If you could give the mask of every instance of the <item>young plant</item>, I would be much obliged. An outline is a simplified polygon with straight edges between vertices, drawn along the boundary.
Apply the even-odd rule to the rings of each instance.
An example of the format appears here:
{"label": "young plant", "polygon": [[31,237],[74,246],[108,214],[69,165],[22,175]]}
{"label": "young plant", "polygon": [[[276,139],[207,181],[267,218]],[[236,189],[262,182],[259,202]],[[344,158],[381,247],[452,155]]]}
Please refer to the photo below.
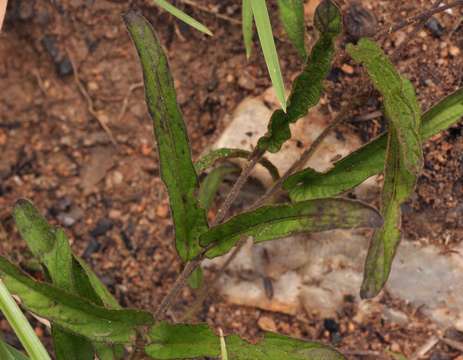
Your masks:
{"label": "young plant", "polygon": [[[333,1],[323,0],[316,11],[314,24],[318,33],[318,40],[307,57],[307,63],[293,85],[286,112],[280,109],[272,115],[267,131],[252,153],[237,149],[217,149],[194,163],[191,158],[188,137],[165,54],[149,22],[137,12],[126,13],[124,20],[139,56],[144,78],[146,101],[152,120],[161,166],[161,177],[168,191],[175,230],[176,249],[185,266],[170,292],[161,302],[155,313],[122,308],[84,261],[73,253],[63,230],[51,226],[29,201],[19,199],[12,214],[20,233],[33,255],[42,265],[45,282],[35,280],[4,258],[0,256],[0,305],[32,359],[48,359],[38,342],[30,348],[31,341],[37,341],[25,324],[21,313],[11,311],[16,305],[9,296],[9,291],[19,298],[24,309],[50,322],[55,359],[95,359],[109,360],[126,358],[130,346],[133,358],[142,357],[141,352],[154,359],[189,359],[201,357],[220,357],[232,360],[266,359],[313,360],[331,360],[344,359],[343,355],[331,347],[315,342],[299,340],[267,332],[259,343],[251,344],[234,335],[215,334],[207,325],[171,324],[161,320],[188,279],[196,287],[201,284],[201,260],[226,254],[249,236],[256,243],[278,239],[296,233],[314,232],[340,228],[368,227],[376,229],[366,262],[362,296],[371,297],[378,293],[387,279],[400,236],[400,205],[410,196],[422,166],[421,142],[457,122],[463,115],[463,89],[452,94],[421,116],[412,84],[397,72],[378,46],[370,40],[363,39],[356,45],[348,45],[348,51],[354,59],[364,65],[375,86],[383,94],[385,113],[390,123],[386,133],[340,161],[325,174],[306,169],[294,173],[297,165],[281,176],[275,166],[264,157],[265,152],[278,152],[291,135],[289,125],[304,116],[320,99],[324,80],[330,69],[335,50],[335,41],[341,30],[341,13]],[[264,204],[272,199],[273,190],[285,189],[292,202],[261,206],[255,205],[249,210],[230,218],[229,209],[256,163],[264,164],[276,183],[258,204]],[[366,204],[337,196],[361,183],[365,179],[384,170],[385,174],[382,205],[379,212]],[[206,213],[224,176],[238,170],[219,163],[234,157],[248,158],[249,162],[221,206],[213,223],[208,223]],[[24,359],[25,355],[0,342],[0,353],[7,359]],[[200,184],[199,175],[211,168],[213,168]],[[309,148],[305,160],[315,148]]]}

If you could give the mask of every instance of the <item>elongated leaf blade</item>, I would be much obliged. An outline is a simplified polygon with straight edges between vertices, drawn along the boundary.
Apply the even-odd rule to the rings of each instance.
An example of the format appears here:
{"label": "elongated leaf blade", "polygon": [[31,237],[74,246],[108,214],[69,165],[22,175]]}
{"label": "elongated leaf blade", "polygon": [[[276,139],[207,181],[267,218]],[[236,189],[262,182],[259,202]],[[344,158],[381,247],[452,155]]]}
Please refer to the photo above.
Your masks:
{"label": "elongated leaf blade", "polygon": [[176,94],[166,57],[158,40],[150,24],[144,17],[133,12],[129,12],[123,17],[139,56],[144,76],[146,102],[153,121],[155,136],[157,141],[161,167],[161,176],[168,190],[176,235],[176,247],[181,258],[185,261],[190,260],[200,252],[200,247],[198,241],[198,234],[204,232],[207,228],[207,222],[205,212],[201,209],[195,196],[198,186],[198,179],[191,158],[191,154],[186,130],[181,113],[176,100]]}
{"label": "elongated leaf blade", "polygon": [[[218,358],[221,354],[220,338],[214,334],[207,325],[170,325],[166,323],[160,323],[151,330],[150,335],[152,343],[145,348],[146,353],[153,358],[161,360],[187,359],[207,357]],[[329,346],[316,342],[303,341],[267,332],[262,340],[256,344],[251,344],[234,335],[224,337],[229,360],[328,360],[339,360],[346,359],[338,352]]]}
{"label": "elongated leaf blade", "polygon": [[213,35],[211,31],[204,25],[184,12],[174,6],[165,0],[153,0],[155,4],[162,8],[180,20],[199,31],[211,36]]}
{"label": "elongated leaf blade", "polygon": [[[246,150],[231,148],[222,148],[213,150],[205,155],[194,164],[196,170],[198,175],[207,169],[213,166],[217,163],[228,159],[237,158],[247,159],[251,156],[251,152]],[[275,165],[265,157],[263,157],[259,160],[259,164],[266,168],[272,177],[275,181],[279,179],[279,172]]]}
{"label": "elongated leaf blade", "polygon": [[[290,196],[293,201],[299,201],[336,196],[355,187],[370,177],[383,171],[387,145],[387,135],[383,134],[354,152],[337,162],[334,167],[325,173],[317,172],[311,169],[305,169],[290,176],[285,182],[283,187],[289,191]],[[422,125],[420,131],[421,139],[426,140],[455,124],[463,118],[463,87],[446,97],[431,108],[422,117]]]}
{"label": "elongated leaf blade", "polygon": [[389,275],[396,250],[401,238],[401,212],[400,207],[409,197],[413,191],[419,174],[423,165],[423,158],[420,134],[421,115],[413,86],[409,81],[401,77],[378,45],[372,41],[365,39],[361,39],[357,46],[348,45],[348,51],[353,58],[364,65],[374,85],[383,96],[386,115],[389,121],[388,140],[385,165],[381,212],[384,218],[384,224],[373,236],[367,256],[361,293],[361,298],[369,298],[377,295],[384,285]]}
{"label": "elongated leaf blade", "polygon": [[245,46],[246,57],[249,61],[252,51],[253,33],[253,16],[251,4],[251,0],[242,0],[242,29],[244,46]]}
{"label": "elongated leaf blade", "polygon": [[291,92],[288,102],[288,108],[286,113],[281,110],[276,110],[271,117],[267,132],[258,142],[258,148],[263,151],[278,152],[285,141],[291,138],[290,125],[308,114],[309,109],[313,107],[319,102],[323,88],[323,81],[329,73],[335,50],[334,42],[336,38],[342,31],[342,19],[340,11],[333,1],[329,0],[323,0],[317,8],[315,16],[315,25],[319,33],[319,38],[313,48],[303,71],[295,80]]}
{"label": "elongated leaf blade", "polygon": [[8,289],[20,298],[25,308],[39,316],[43,317],[58,325],[67,331],[83,336],[94,341],[109,343],[128,343],[133,341],[135,335],[134,331],[137,326],[149,325],[153,323],[152,315],[144,311],[132,310],[110,310],[95,305],[85,300],[49,284],[36,281],[24,273],[4,258],[0,257],[0,275]]}
{"label": "elongated leaf blade", "polygon": [[226,254],[239,240],[242,235],[253,236],[255,243],[281,238],[295,233],[316,232],[340,228],[379,227],[382,223],[381,217],[375,209],[360,202],[344,199],[324,199],[298,203],[263,207],[251,212],[240,214],[224,223],[212,228],[201,236],[201,245],[206,246],[215,242],[215,246],[206,254],[210,258]]}
{"label": "elongated leaf blade", "polygon": [[286,97],[283,79],[280,68],[278,55],[276,49],[271,25],[266,3],[265,0],[251,0],[251,6],[262,50],[268,70],[275,92],[276,96],[279,101],[284,113],[286,110]]}
{"label": "elongated leaf blade", "polygon": [[28,360],[29,358],[27,357],[21,352],[8,344],[1,339],[0,340],[0,359],[5,360]]}
{"label": "elongated leaf blade", "polygon": [[277,2],[279,10],[279,15],[284,28],[288,36],[292,43],[298,51],[301,58],[305,61],[307,57],[307,53],[305,45],[305,32],[304,9],[304,2],[301,0],[278,0]]}

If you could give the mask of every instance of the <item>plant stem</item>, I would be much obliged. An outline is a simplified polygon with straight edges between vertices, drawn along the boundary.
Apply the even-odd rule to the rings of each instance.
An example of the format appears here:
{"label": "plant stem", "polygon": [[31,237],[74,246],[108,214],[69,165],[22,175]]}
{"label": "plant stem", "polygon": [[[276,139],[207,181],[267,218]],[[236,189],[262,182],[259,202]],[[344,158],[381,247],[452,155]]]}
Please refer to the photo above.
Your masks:
{"label": "plant stem", "polygon": [[21,343],[32,360],[51,360],[51,359],[47,352],[35,333],[27,319],[7,289],[2,280],[0,280],[0,309],[5,316],[11,326],[18,337]]}

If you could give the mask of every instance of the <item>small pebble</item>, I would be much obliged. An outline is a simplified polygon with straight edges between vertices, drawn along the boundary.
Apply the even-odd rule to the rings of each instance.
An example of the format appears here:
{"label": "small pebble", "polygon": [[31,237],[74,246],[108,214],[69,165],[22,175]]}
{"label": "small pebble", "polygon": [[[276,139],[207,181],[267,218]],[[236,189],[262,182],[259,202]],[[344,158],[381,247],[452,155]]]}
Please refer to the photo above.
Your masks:
{"label": "small pebble", "polygon": [[256,86],[254,80],[250,76],[246,74],[242,74],[239,78],[238,81],[238,85],[242,88],[250,91],[254,90]]}
{"label": "small pebble", "polygon": [[345,74],[349,75],[353,75],[355,70],[354,69],[351,65],[347,64],[343,64],[341,67],[341,69]]}
{"label": "small pebble", "polygon": [[158,205],[156,209],[156,216],[163,219],[167,218],[169,215],[169,207],[165,204],[160,204],[162,205]]}
{"label": "small pebble", "polygon": [[265,316],[263,316],[259,318],[258,323],[259,328],[265,331],[275,332],[277,331],[277,327],[274,321],[271,317]]}
{"label": "small pebble", "polygon": [[459,47],[455,46],[451,46],[448,51],[449,53],[452,57],[456,57],[460,55],[461,51]]}
{"label": "small pebble", "polygon": [[90,235],[95,238],[103,235],[107,232],[112,229],[113,225],[113,221],[107,218],[103,218],[99,220],[98,221],[95,227],[90,231]]}

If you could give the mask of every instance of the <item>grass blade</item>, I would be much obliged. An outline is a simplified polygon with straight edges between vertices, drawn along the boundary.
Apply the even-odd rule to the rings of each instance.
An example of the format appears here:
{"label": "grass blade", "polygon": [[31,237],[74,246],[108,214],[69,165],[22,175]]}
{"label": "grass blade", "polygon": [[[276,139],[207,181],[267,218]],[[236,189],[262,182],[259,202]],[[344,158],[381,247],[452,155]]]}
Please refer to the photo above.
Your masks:
{"label": "grass blade", "polygon": [[165,54],[149,22],[142,16],[134,12],[129,12],[124,17],[127,28],[138,53],[144,76],[146,103],[153,122],[154,131],[157,142],[161,168],[161,177],[167,187],[175,229],[176,247],[180,257],[185,261],[192,260],[201,250],[197,236],[208,229],[205,211],[200,208],[196,195],[199,185],[196,173],[191,159],[191,155],[186,128],[176,98],[176,93]]}
{"label": "grass blade", "polygon": [[0,309],[16,334],[32,360],[52,360],[32,328],[27,319],[18,306],[5,285],[1,279],[0,281]]}
{"label": "grass blade", "polygon": [[297,50],[298,50],[299,54],[304,61],[307,59],[307,53],[305,45],[305,32],[304,9],[304,4],[302,0],[278,0],[279,13],[282,24],[290,40]]}
{"label": "grass blade", "polygon": [[252,51],[253,33],[253,16],[251,4],[251,0],[242,0],[242,30],[244,46],[245,46],[246,57],[249,61]]}
{"label": "grass blade", "polygon": [[286,112],[286,97],[283,79],[280,68],[278,56],[275,45],[271,24],[265,0],[251,0],[251,6],[262,50],[268,70],[275,92],[276,96],[279,101],[284,112]]}
{"label": "grass blade", "polygon": [[156,5],[157,5],[177,18],[197,30],[210,36],[214,35],[207,27],[198,21],[182,11],[171,4],[165,0],[153,0]]}

